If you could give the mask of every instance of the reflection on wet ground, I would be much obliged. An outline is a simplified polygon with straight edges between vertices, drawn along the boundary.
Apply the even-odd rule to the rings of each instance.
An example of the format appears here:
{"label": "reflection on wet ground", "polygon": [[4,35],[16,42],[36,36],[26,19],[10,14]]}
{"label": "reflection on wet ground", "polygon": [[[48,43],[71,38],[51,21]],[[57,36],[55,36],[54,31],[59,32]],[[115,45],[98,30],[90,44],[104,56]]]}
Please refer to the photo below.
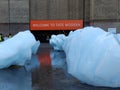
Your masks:
{"label": "reflection on wet ground", "polygon": [[0,70],[0,90],[120,90],[120,88],[112,88],[96,87],[84,84],[83,84],[78,80],[67,73],[67,69],[66,58],[65,53],[62,51],[56,51],[51,48],[48,44],[41,44],[40,49],[39,47],[38,54],[33,56],[32,57],[31,62],[27,64],[23,67],[11,67],[7,69]]}

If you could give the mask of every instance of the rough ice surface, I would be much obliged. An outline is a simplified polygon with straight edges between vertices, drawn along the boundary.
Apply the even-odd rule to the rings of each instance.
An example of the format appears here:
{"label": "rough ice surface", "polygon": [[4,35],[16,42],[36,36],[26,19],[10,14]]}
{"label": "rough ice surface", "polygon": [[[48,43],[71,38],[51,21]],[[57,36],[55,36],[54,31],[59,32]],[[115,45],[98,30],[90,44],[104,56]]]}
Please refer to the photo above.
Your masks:
{"label": "rough ice surface", "polygon": [[118,34],[113,34],[109,32],[107,32],[102,29],[98,27],[85,27],[85,28],[77,30],[73,32],[70,32],[70,33],[64,41],[64,42],[60,47],[65,51],[66,55],[67,65],[68,69],[68,73],[69,73],[78,79],[83,83],[85,83],[96,86],[115,87],[120,87],[120,69],[119,71],[120,65],[120,35]]}
{"label": "rough ice surface", "polygon": [[10,67],[8,66],[14,65],[18,65],[22,66],[28,61],[31,59],[32,54],[35,54],[36,53],[38,48],[40,44],[40,43],[41,42],[37,41],[36,40],[32,33],[28,30],[25,31],[21,32],[20,32],[12,37],[12,38],[6,40],[0,43],[0,69]]}
{"label": "rough ice surface", "polygon": [[66,36],[64,34],[61,34],[57,35],[52,35],[49,41],[50,45],[55,49],[53,50],[63,50],[62,47],[62,43],[63,45],[65,38],[66,40]]}

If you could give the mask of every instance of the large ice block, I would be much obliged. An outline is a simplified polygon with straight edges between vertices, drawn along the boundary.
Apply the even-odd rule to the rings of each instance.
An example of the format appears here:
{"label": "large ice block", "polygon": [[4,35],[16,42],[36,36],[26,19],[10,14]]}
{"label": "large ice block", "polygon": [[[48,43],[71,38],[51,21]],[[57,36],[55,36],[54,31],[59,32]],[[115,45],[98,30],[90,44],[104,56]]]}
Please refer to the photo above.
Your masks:
{"label": "large ice block", "polygon": [[63,50],[62,45],[64,42],[66,38],[67,37],[63,34],[58,34],[60,35],[52,35],[49,41],[50,45],[55,49],[53,50]]}
{"label": "large ice block", "polygon": [[[61,44],[62,49],[65,51],[66,55],[67,65],[68,69],[68,73],[69,73],[78,79],[83,83],[85,83],[96,86],[116,87],[120,87],[120,69],[119,71],[120,65],[120,36],[119,34],[115,34],[108,32],[107,32],[102,29],[98,27],[85,27],[85,28],[77,30],[73,32],[69,32],[71,33],[65,39],[63,44]],[[60,45],[59,42],[58,44]]]}
{"label": "large ice block", "polygon": [[4,41],[0,43],[0,69],[10,67],[8,66],[15,65],[21,65],[21,66],[25,64],[27,61],[31,59],[31,55],[36,53],[38,48],[40,44],[40,42],[35,40],[35,38],[32,33],[28,30],[25,31],[21,32],[20,32],[11,38]]}
{"label": "large ice block", "polygon": [[118,87],[120,87],[120,72],[118,68],[120,68],[120,57],[119,52],[120,54],[120,48],[119,39],[117,35],[105,31],[99,28],[95,27],[87,27],[73,32],[69,35],[64,43],[63,48],[66,54],[67,59],[68,71],[71,74],[83,82],[89,84],[97,86]]}

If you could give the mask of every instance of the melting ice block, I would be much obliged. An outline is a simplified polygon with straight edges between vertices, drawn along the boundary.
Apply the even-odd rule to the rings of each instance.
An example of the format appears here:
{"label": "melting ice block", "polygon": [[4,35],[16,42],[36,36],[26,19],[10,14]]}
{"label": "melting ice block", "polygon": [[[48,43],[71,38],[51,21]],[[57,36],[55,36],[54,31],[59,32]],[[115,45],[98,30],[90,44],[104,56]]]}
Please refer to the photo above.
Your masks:
{"label": "melting ice block", "polygon": [[67,65],[68,69],[68,73],[72,74],[75,77],[84,83],[85,83],[96,86],[116,87],[120,87],[120,69],[119,71],[120,65],[120,35],[118,34],[113,34],[109,32],[107,32],[102,29],[98,27],[85,27],[85,28],[71,32],[67,37],[61,47],[65,51],[66,55]]}
{"label": "melting ice block", "polygon": [[28,30],[22,32],[20,32],[11,38],[4,41],[0,43],[0,69],[10,67],[8,66],[15,65],[24,65],[26,62],[27,61],[31,59],[31,55],[36,53],[38,48],[40,44],[40,42],[35,40],[35,38],[32,33]]}
{"label": "melting ice block", "polygon": [[52,35],[49,41],[50,45],[55,49],[53,50],[63,50],[62,45],[64,42],[66,38],[67,37],[63,34],[58,34],[60,35]]}
{"label": "melting ice block", "polygon": [[120,47],[119,40],[116,35],[105,31],[99,28],[91,27],[87,27],[80,30],[76,31],[75,31],[69,36],[67,38],[63,46],[63,48],[66,54],[67,58],[68,72],[83,82],[89,84],[97,86],[117,87],[120,87],[120,70],[117,68],[120,68],[120,54],[119,56],[120,51]]}

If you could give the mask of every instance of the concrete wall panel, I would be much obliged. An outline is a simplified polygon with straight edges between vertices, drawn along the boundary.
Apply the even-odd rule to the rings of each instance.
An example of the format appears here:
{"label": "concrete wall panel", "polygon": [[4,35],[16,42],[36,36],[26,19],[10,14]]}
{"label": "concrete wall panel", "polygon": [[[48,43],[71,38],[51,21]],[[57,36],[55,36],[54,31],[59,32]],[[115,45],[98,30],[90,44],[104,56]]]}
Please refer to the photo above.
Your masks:
{"label": "concrete wall panel", "polygon": [[68,17],[68,1],[66,0],[51,0],[49,6],[48,5],[49,9],[49,12],[48,10],[49,15],[49,19],[54,19],[52,20],[57,19],[67,19]]}
{"label": "concrete wall panel", "polygon": [[10,23],[29,23],[29,0],[10,0]]}
{"label": "concrete wall panel", "polygon": [[83,0],[68,0],[68,10],[69,14],[68,19],[83,19],[83,4],[84,6]]}
{"label": "concrete wall panel", "polygon": [[90,0],[85,0],[84,4],[85,2],[85,6],[83,6],[83,10],[84,9],[83,11],[84,15],[83,13],[84,17],[83,15],[85,22],[89,22],[90,20]]}
{"label": "concrete wall panel", "polygon": [[116,28],[117,29],[117,33],[120,33],[120,22],[108,22],[103,21],[99,22],[91,22],[90,25],[99,27],[105,30],[106,31],[108,31],[108,28]]}
{"label": "concrete wall panel", "polygon": [[9,13],[8,10],[9,12],[8,5],[8,0],[0,0],[0,23],[8,23],[9,21]]}
{"label": "concrete wall panel", "polygon": [[91,14],[91,20],[95,20],[106,19],[117,19],[118,17],[118,1],[120,0],[91,0],[91,6],[90,4],[91,8],[90,12]]}
{"label": "concrete wall panel", "polygon": [[83,0],[30,0],[30,19],[33,20],[41,20],[41,19],[45,20],[48,19],[46,20],[54,19],[52,20],[61,19],[82,19],[83,17]]}
{"label": "concrete wall panel", "polygon": [[2,23],[1,25],[0,23],[0,33],[1,33],[5,36],[9,34],[10,30],[9,32],[9,24]]}
{"label": "concrete wall panel", "polygon": [[4,24],[0,24],[0,33],[4,34],[2,35],[4,36],[8,35],[10,33],[13,35],[17,34],[20,30],[21,31],[28,30],[29,28],[29,24],[20,24],[16,23],[8,24],[2,23]]}
{"label": "concrete wall panel", "polygon": [[120,19],[120,0],[118,0],[118,9],[117,13],[118,15],[118,19]]}
{"label": "concrete wall panel", "polygon": [[13,36],[14,35],[21,31],[29,30],[29,24],[25,23],[11,23],[10,26],[9,34],[10,32]]}
{"label": "concrete wall panel", "polygon": [[48,4],[49,4],[48,0],[30,0],[30,18],[31,20],[35,20],[48,19],[48,14],[49,16],[48,11]]}

